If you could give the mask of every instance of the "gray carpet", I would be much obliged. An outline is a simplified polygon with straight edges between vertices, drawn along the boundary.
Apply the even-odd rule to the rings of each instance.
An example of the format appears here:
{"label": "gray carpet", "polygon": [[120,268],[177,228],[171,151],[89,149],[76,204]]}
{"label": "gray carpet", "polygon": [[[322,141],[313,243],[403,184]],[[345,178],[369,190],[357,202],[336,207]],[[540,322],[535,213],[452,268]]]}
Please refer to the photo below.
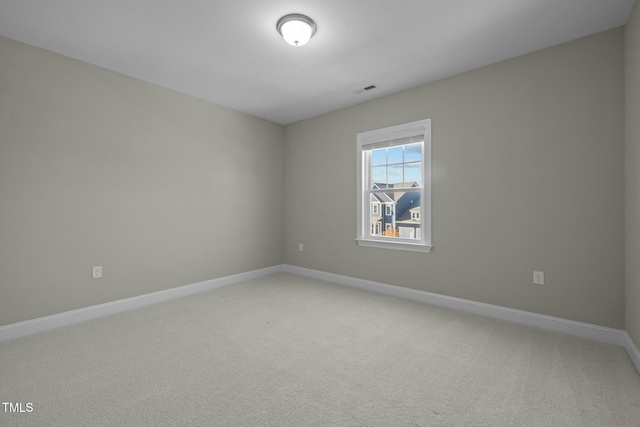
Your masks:
{"label": "gray carpet", "polygon": [[243,426],[640,426],[640,379],[624,349],[569,336],[380,295],[287,274],[280,274],[0,344],[0,399],[4,402],[32,402],[32,413],[7,414],[0,408],[0,425],[49,426],[152,425]]}

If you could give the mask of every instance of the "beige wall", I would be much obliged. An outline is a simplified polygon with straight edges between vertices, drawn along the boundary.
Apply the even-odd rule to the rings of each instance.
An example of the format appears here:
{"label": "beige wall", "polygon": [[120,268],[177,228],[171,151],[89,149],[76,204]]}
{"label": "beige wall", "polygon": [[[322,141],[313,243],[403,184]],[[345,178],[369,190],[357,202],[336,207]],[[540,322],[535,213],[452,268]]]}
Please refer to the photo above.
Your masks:
{"label": "beige wall", "polygon": [[[289,264],[413,288],[616,328],[624,328],[624,53],[623,30],[619,28],[339,111],[289,125],[285,129],[285,238],[284,261]],[[433,252],[426,254],[359,247],[356,243],[355,178],[356,133],[425,118],[432,118],[433,170]],[[545,271],[546,286],[532,285],[532,271]],[[299,242],[304,243],[304,252],[297,251]]]}
{"label": "beige wall", "polygon": [[628,22],[625,31],[625,39],[626,59],[625,64],[626,88],[626,118],[625,123],[626,131],[625,162],[626,178],[625,182],[626,210],[625,232],[626,242],[626,328],[629,334],[635,342],[636,346],[640,347],[640,6],[636,4],[631,18]]}
{"label": "beige wall", "polygon": [[[0,225],[0,325],[10,323],[282,263],[283,130],[281,126],[14,41],[0,37]],[[104,278],[96,281],[90,278],[92,265],[103,265]]]}
{"label": "beige wall", "polygon": [[[0,205],[0,325],[278,264],[282,262],[617,328],[624,328],[624,54],[623,29],[609,31],[285,127],[275,124],[20,43],[0,37]],[[433,252],[424,254],[359,247],[355,242],[355,133],[431,117],[433,128]],[[638,11],[626,29],[627,73],[627,206],[627,330],[640,343],[640,276],[636,260],[640,252],[639,148],[638,117]],[[532,270],[545,270],[547,285],[532,285]],[[104,279],[90,280],[91,265],[103,265]]]}

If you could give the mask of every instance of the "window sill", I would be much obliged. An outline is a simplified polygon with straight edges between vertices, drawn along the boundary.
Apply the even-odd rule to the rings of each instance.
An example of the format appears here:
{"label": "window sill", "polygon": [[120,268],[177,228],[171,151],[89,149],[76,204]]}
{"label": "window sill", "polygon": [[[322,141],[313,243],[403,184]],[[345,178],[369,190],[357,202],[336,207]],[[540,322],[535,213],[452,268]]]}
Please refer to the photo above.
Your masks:
{"label": "window sill", "polygon": [[431,252],[432,246],[418,243],[399,242],[395,242],[375,240],[355,239],[360,246],[381,248],[386,249],[409,251],[420,252],[427,252],[425,253]]}

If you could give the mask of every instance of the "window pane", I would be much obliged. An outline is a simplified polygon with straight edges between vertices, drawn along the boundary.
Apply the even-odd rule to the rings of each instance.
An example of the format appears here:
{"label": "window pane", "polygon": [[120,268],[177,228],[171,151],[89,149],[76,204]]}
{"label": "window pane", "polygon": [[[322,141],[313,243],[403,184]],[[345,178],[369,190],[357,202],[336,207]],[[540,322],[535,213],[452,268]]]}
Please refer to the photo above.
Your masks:
{"label": "window pane", "polygon": [[380,214],[380,203],[378,199],[375,195],[371,194],[370,196],[371,210],[371,215],[374,216],[379,216]]}
{"label": "window pane", "polygon": [[372,164],[373,166],[377,166],[386,164],[386,148],[382,149],[372,150]]}
{"label": "window pane", "polygon": [[371,233],[374,236],[378,236],[381,234],[382,228],[382,221],[380,217],[373,217],[372,216],[370,225]]}
{"label": "window pane", "polygon": [[379,236],[381,231],[381,225],[383,221],[382,217],[380,199],[379,201],[379,196],[371,194],[370,197],[370,211],[371,213],[369,221],[370,221],[370,228],[372,236]]}
{"label": "window pane", "polygon": [[373,235],[385,238],[401,238],[419,240],[421,231],[420,208],[420,191],[408,191],[402,192],[376,193],[376,197],[386,203],[381,208],[379,216],[371,215],[370,220],[370,227]]}
{"label": "window pane", "polygon": [[405,155],[404,162],[422,161],[422,143],[411,144],[405,145]]}
{"label": "window pane", "polygon": [[372,167],[372,173],[371,177],[372,183],[377,183],[386,184],[387,182],[387,167],[385,166],[375,166],[377,167]]}
{"label": "window pane", "polygon": [[420,235],[421,223],[419,215],[420,209],[420,191],[409,191],[405,193],[396,194],[396,213],[395,218],[396,234],[401,238],[420,240]]}
{"label": "window pane", "polygon": [[413,183],[416,183],[418,187],[422,187],[422,162],[417,162],[415,163],[409,163],[404,165],[404,170],[405,182],[408,187],[411,187]]}
{"label": "window pane", "polygon": [[395,146],[397,147],[392,147],[388,149],[388,162],[389,164],[396,163],[402,163],[403,161],[403,146]]}
{"label": "window pane", "polygon": [[385,204],[383,205],[384,213],[378,222],[380,232],[378,236],[388,238],[397,238],[395,224],[396,219],[395,198],[399,193],[378,193],[377,195]]}
{"label": "window pane", "polygon": [[388,166],[388,183],[391,184],[399,184],[403,182],[404,182],[403,173],[403,168],[401,164],[399,165],[392,165]]}

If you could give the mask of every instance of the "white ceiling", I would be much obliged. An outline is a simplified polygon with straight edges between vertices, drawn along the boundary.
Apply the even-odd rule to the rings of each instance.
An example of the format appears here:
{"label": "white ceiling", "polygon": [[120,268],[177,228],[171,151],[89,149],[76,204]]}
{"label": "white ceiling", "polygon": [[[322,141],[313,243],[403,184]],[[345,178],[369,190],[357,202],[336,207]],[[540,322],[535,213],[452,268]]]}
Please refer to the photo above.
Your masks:
{"label": "white ceiling", "polygon": [[[287,124],[568,41],[625,24],[636,0],[250,0],[0,0],[0,35],[49,50],[279,123]],[[287,13],[303,13],[316,20],[318,31],[306,47],[288,46],[276,31],[276,21]],[[379,87],[367,93],[361,89],[373,83]]]}

